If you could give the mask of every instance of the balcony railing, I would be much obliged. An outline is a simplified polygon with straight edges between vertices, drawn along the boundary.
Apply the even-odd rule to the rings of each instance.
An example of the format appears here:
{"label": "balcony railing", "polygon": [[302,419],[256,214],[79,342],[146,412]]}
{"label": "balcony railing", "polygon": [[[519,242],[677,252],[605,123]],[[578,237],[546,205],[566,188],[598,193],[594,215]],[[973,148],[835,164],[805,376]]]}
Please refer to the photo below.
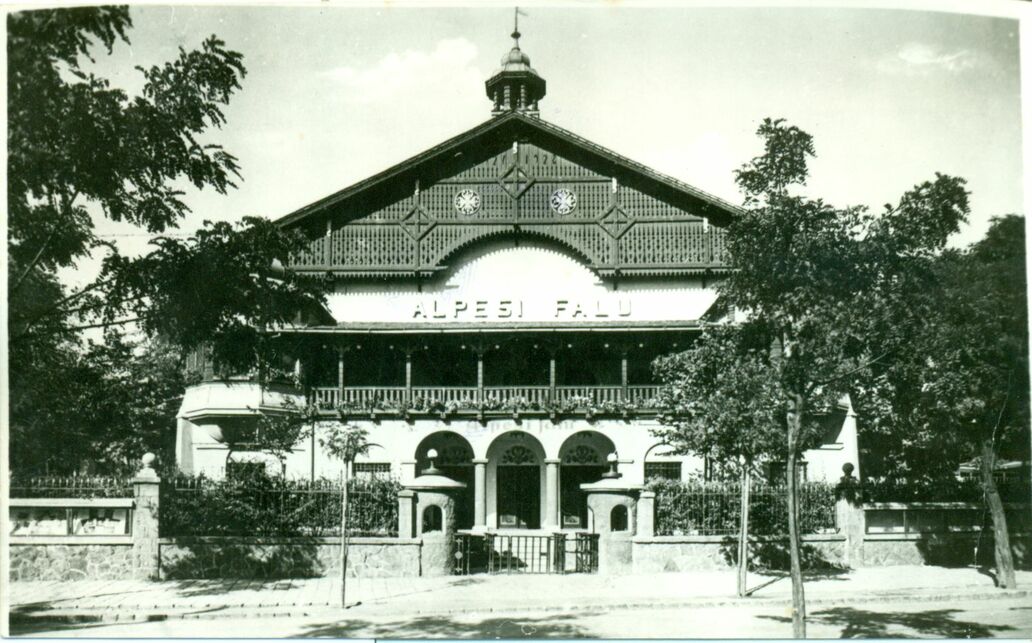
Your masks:
{"label": "balcony railing", "polygon": [[528,385],[516,386],[457,387],[453,386],[415,386],[408,388],[401,386],[322,387],[310,388],[310,400],[326,412],[341,408],[357,412],[374,410],[422,412],[449,411],[515,411],[621,413],[638,412],[654,410],[659,387],[655,385],[567,386]]}

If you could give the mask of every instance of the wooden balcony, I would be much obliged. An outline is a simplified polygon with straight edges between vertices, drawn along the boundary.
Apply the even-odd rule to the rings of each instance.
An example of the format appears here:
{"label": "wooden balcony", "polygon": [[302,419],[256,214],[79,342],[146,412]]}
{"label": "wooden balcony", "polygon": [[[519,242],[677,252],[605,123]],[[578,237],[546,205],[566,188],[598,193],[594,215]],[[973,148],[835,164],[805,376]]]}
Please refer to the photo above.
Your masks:
{"label": "wooden balcony", "polygon": [[310,389],[309,400],[327,414],[340,412],[346,415],[387,414],[419,415],[478,414],[489,412],[524,414],[548,414],[611,415],[650,414],[655,412],[658,385],[567,386],[529,385],[525,386],[503,386],[465,387],[443,386],[411,386],[314,387]]}

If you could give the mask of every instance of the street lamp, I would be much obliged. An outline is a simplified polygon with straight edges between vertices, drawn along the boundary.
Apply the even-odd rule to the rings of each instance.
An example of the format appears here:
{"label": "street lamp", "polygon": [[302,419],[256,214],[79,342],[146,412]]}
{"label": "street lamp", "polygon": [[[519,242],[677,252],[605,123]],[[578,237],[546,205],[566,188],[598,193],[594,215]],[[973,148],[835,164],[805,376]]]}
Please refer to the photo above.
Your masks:
{"label": "street lamp", "polygon": [[617,471],[618,463],[618,457],[616,452],[613,452],[607,455],[607,460],[609,464],[610,470],[603,474],[601,478],[608,479],[615,479],[621,477],[621,474]]}
{"label": "street lamp", "polygon": [[424,474],[429,475],[440,475],[440,470],[436,468],[434,460],[438,457],[438,453],[436,449],[431,448],[427,450],[426,456],[430,463],[430,466],[424,470]]}

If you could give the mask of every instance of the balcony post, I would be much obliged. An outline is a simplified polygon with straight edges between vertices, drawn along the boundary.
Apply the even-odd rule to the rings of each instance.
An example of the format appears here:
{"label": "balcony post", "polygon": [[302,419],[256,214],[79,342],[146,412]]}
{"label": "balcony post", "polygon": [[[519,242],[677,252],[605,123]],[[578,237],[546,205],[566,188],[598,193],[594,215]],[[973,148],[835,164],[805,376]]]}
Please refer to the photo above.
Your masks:
{"label": "balcony post", "polygon": [[552,402],[556,401],[556,353],[554,349],[549,351],[549,401]]}
{"label": "balcony post", "polygon": [[344,398],[344,388],[345,384],[344,379],[344,357],[345,349],[343,345],[338,345],[337,350],[337,372],[338,394],[338,402],[343,402]]}
{"label": "balcony post", "polygon": [[484,372],[483,357],[485,348],[481,346],[476,347],[477,363],[477,401],[484,401]]}
{"label": "balcony post", "polygon": [[412,401],[412,348],[405,348],[405,399],[408,403]]}
{"label": "balcony post", "polygon": [[628,350],[625,348],[621,350],[621,399],[625,401],[629,400],[628,379]]}

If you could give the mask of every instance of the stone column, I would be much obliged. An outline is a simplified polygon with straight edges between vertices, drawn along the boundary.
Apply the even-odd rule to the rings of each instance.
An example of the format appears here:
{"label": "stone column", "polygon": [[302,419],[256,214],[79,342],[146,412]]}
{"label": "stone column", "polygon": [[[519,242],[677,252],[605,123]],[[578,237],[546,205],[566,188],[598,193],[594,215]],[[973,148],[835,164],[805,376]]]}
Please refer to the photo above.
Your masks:
{"label": "stone column", "polygon": [[560,459],[546,459],[545,462],[546,467],[545,510],[546,511],[544,525],[544,529],[558,528],[558,516],[559,498],[558,479]]}
{"label": "stone column", "polygon": [[[594,518],[594,532],[599,534],[598,553],[598,573],[603,574],[617,574],[630,571],[633,563],[633,538],[636,527],[636,512],[637,498],[641,488],[639,485],[629,485],[616,478],[607,478],[595,483],[581,485],[581,489],[588,494],[587,501]],[[626,513],[626,523],[621,530],[615,530],[611,521],[614,509],[619,506],[625,507]]]}
{"label": "stone column", "polygon": [[133,479],[134,495],[134,504],[132,530],[133,554],[133,578],[139,580],[157,580],[160,574],[159,525],[158,521],[160,498],[160,478],[151,466],[155,459],[154,453],[146,453],[142,459],[143,466]]}
{"label": "stone column", "polygon": [[637,537],[652,538],[655,534],[655,530],[654,526],[655,518],[655,500],[656,494],[652,491],[642,491],[638,500],[636,511],[636,528],[635,533]]}
{"label": "stone column", "polygon": [[398,534],[399,538],[407,539],[415,537],[414,522],[414,508],[415,492],[409,489],[402,489],[398,494],[399,511],[398,516]]}
{"label": "stone column", "polygon": [[840,534],[845,536],[843,563],[847,566],[853,568],[862,567],[864,563],[863,556],[863,545],[866,528],[864,511],[861,498],[859,482],[853,475],[854,466],[847,462],[842,466],[843,474],[836,486],[836,526]]}
{"label": "stone column", "polygon": [[[457,495],[467,486],[442,475],[434,466],[431,458],[431,468],[405,487],[416,492],[415,530],[418,536],[422,538],[421,557],[421,576],[443,576],[450,575],[454,569],[455,536],[456,528],[455,511]],[[435,507],[441,511],[441,529],[423,532],[424,519],[431,507]]]}
{"label": "stone column", "polygon": [[473,459],[474,469],[474,522],[473,529],[486,531],[487,527],[486,522],[486,467],[488,460],[484,459]]}

